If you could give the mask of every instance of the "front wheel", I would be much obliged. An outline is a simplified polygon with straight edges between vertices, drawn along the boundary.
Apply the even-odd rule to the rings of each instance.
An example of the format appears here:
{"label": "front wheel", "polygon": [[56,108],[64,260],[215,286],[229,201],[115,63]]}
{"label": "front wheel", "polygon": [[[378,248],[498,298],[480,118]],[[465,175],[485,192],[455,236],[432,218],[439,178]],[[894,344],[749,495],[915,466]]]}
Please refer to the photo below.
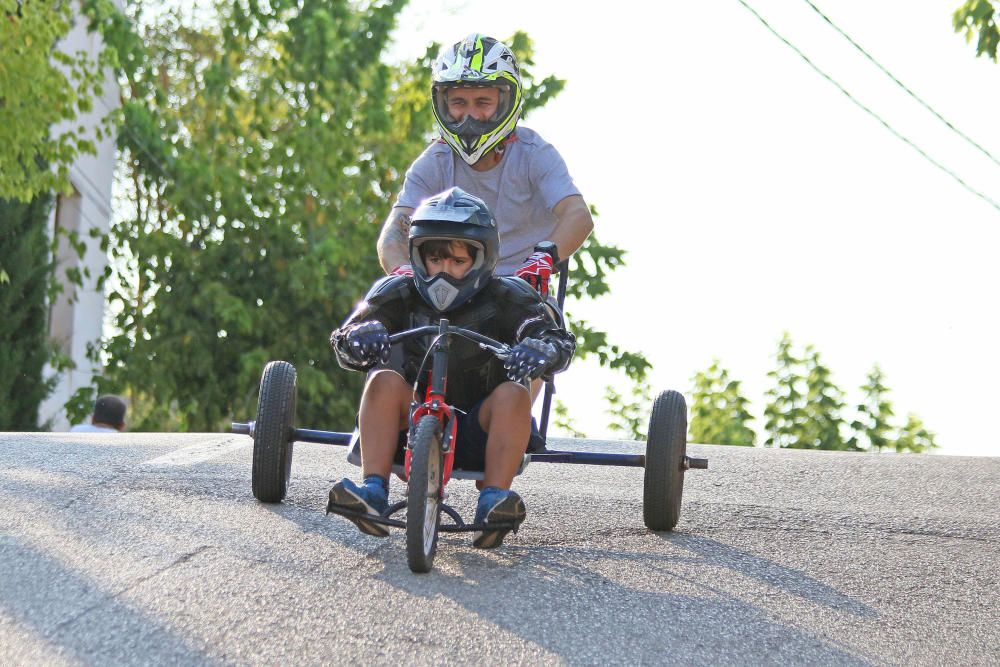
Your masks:
{"label": "front wheel", "polygon": [[684,396],[675,391],[664,391],[655,399],[650,419],[645,461],[643,517],[645,525],[653,531],[671,531],[679,520],[683,489],[686,449],[687,414]]}
{"label": "front wheel", "polygon": [[292,434],[295,419],[297,378],[294,366],[284,361],[272,361],[266,365],[262,376],[253,439],[252,486],[253,495],[262,503],[280,503],[285,497],[290,477],[292,457]]}
{"label": "front wheel", "polygon": [[443,456],[441,446],[441,426],[437,418],[427,414],[418,421],[410,443],[411,457],[407,496],[407,511],[406,526],[408,563],[412,572],[425,573],[431,570],[437,546],[442,490]]}

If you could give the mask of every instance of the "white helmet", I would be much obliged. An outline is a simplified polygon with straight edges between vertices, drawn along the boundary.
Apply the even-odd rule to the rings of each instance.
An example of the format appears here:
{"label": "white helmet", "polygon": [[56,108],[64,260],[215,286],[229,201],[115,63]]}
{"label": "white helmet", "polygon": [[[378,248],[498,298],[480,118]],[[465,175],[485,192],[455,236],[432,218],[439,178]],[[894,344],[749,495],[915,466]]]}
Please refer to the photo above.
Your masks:
{"label": "white helmet", "polygon": [[[510,49],[503,43],[493,38],[475,33],[450,47],[443,48],[433,67],[432,80],[432,106],[435,119],[444,140],[470,165],[475,163],[512,133],[519,118],[522,105],[522,83],[516,59]],[[489,119],[481,123],[470,116],[455,122],[448,113],[447,90],[455,87],[496,87],[500,92],[497,112]]]}

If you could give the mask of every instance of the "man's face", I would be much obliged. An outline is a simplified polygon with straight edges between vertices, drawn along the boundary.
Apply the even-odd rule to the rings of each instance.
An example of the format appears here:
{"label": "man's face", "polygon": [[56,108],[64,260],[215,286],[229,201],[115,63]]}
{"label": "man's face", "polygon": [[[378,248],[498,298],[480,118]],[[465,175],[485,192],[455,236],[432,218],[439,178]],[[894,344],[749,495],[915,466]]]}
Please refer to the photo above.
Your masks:
{"label": "man's face", "polygon": [[447,90],[447,104],[448,112],[454,122],[459,122],[470,116],[477,121],[484,122],[492,118],[497,111],[500,92],[498,87],[455,87]]}
{"label": "man's face", "polygon": [[444,257],[430,253],[424,260],[428,276],[434,276],[444,272],[457,280],[462,279],[472,267],[472,259],[464,243],[453,242],[450,246],[450,257]]}

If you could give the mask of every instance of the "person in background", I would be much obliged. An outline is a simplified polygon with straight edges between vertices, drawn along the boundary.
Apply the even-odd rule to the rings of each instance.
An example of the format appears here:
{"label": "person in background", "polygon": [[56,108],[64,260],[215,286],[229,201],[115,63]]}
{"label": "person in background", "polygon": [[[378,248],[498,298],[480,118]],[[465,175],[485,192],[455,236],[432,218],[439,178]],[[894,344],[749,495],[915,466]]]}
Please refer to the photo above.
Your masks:
{"label": "person in background", "polygon": [[125,417],[127,409],[126,402],[119,395],[101,395],[96,401],[90,423],[77,424],[71,428],[69,432],[121,432],[125,430]]}

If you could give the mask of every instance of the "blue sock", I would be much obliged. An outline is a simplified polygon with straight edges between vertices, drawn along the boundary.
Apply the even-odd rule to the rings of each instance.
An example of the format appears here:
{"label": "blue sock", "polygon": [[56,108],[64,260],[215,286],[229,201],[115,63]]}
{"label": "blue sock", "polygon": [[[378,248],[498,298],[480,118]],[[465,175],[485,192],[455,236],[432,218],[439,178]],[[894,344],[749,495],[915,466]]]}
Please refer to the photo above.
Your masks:
{"label": "blue sock", "polygon": [[376,474],[366,475],[363,482],[364,486],[371,487],[377,485],[387,496],[388,490],[388,479]]}

